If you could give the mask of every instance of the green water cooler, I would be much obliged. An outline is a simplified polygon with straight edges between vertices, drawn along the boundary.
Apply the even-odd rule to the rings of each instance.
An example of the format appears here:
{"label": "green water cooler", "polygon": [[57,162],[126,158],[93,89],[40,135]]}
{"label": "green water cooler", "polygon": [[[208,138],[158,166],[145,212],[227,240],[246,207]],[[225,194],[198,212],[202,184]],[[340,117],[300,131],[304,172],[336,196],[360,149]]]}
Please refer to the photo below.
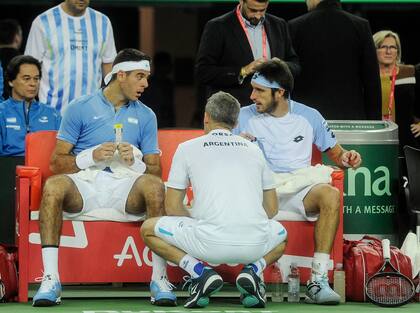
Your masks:
{"label": "green water cooler", "polygon": [[[367,234],[382,238],[387,238],[395,243],[397,239],[396,221],[398,191],[398,127],[395,123],[386,121],[344,121],[332,120],[327,123],[335,134],[338,142],[347,150],[354,149],[362,155],[363,164],[356,170],[348,169],[345,176],[344,187],[344,204],[343,208],[344,220],[344,238],[351,240],[356,240]],[[330,163],[324,153],[323,158],[323,163]]]}

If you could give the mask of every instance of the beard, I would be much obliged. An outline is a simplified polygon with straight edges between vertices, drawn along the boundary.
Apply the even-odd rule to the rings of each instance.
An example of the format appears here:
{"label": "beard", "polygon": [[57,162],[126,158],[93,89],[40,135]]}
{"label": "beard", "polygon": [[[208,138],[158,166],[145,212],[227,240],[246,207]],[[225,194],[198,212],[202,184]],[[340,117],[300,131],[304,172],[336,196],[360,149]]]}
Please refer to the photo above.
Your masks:
{"label": "beard", "polygon": [[248,17],[243,7],[241,9],[241,13],[244,18],[252,24],[250,25],[257,26],[261,19],[259,19],[255,17]]}
{"label": "beard", "polygon": [[247,18],[247,19],[253,26],[257,26],[260,21],[261,20],[254,17],[251,18]]}
{"label": "beard", "polygon": [[266,113],[270,114],[276,109],[277,105],[277,104],[273,98],[270,104],[267,108],[264,113]]}

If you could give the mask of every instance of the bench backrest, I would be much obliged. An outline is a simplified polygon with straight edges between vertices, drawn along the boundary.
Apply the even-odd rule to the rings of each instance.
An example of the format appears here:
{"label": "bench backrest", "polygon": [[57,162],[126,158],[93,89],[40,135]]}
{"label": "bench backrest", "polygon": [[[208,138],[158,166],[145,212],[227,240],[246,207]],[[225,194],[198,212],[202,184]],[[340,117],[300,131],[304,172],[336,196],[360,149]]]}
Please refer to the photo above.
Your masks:
{"label": "bench backrest", "polygon": [[[43,183],[52,173],[49,168],[50,158],[56,144],[56,137],[57,131],[37,131],[39,132],[29,133],[26,137],[26,145],[25,166],[31,166],[41,168]],[[158,140],[161,151],[161,157],[162,177],[163,181],[167,181],[173,156],[179,144],[193,138],[195,138],[204,134],[204,130],[194,129],[164,129],[158,131]],[[321,163],[321,156],[319,151],[314,145],[312,163]]]}
{"label": "bench backrest", "polygon": [[179,144],[186,141],[200,136],[204,134],[204,130],[194,129],[164,129],[158,131],[158,138],[159,146],[161,150],[161,157],[162,179],[163,181],[167,181],[172,160],[174,154]]}
{"label": "bench backrest", "polygon": [[42,175],[42,182],[45,182],[46,178],[52,175],[49,167],[50,159],[56,144],[56,139],[57,131],[49,130],[44,130],[46,131],[41,131],[30,133],[26,135],[25,150],[25,165],[27,166],[36,167],[40,168]]}
{"label": "bench backrest", "polygon": [[[56,139],[57,131],[37,131],[39,132],[29,133],[26,137],[26,146],[25,165],[29,166],[41,168],[43,183],[52,173],[49,168],[50,159],[56,144]],[[200,136],[204,134],[203,130],[193,129],[165,129],[158,131],[158,140],[161,153],[162,179],[166,182],[168,175],[172,158],[179,144],[190,139]]]}

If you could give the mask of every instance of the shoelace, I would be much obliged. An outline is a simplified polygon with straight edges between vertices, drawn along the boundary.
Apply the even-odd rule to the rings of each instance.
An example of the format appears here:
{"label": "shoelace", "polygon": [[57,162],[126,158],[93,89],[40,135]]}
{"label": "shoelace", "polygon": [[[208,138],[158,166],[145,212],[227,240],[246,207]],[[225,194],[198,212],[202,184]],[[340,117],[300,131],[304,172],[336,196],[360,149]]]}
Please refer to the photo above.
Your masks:
{"label": "shoelace", "polygon": [[52,275],[47,274],[49,275],[44,275],[41,277],[39,277],[35,278],[35,282],[41,282],[41,285],[39,289],[40,291],[44,291],[52,289],[58,281],[58,279],[54,279],[52,276]]}
{"label": "shoelace", "polygon": [[190,287],[192,284],[192,277],[190,276],[183,276],[183,280],[184,282],[182,288],[182,290],[185,290],[186,287]]}
{"label": "shoelace", "polygon": [[156,281],[159,285],[160,289],[163,291],[171,291],[176,288],[175,287],[172,283],[170,283],[166,276],[162,276],[158,281]]}
{"label": "shoelace", "polygon": [[[307,286],[308,293],[309,292],[313,294],[311,295],[315,295],[317,294],[321,291],[322,287],[321,289],[321,283],[317,281],[311,281]],[[316,288],[316,290],[314,291],[311,290],[314,288]]]}

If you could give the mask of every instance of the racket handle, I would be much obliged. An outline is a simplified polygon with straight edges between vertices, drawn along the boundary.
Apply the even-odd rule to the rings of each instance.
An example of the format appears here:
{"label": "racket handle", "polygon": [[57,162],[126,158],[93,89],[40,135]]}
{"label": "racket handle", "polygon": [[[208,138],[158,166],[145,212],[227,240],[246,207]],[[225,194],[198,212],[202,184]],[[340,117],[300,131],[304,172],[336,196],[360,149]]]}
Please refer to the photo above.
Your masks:
{"label": "racket handle", "polygon": [[384,239],[382,240],[383,256],[385,260],[390,260],[390,243],[389,239]]}

